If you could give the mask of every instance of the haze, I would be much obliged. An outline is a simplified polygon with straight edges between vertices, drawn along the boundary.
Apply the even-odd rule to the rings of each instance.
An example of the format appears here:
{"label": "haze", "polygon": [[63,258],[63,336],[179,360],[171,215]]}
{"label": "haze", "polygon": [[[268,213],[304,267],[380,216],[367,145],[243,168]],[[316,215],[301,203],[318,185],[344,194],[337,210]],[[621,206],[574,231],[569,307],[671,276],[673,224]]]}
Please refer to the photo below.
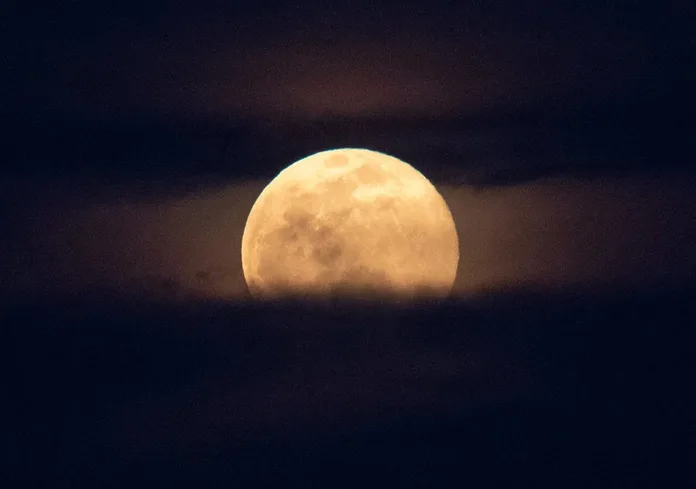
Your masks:
{"label": "haze", "polygon": [[[70,181],[42,187],[35,182],[15,182],[3,191],[4,209],[15,209],[13,216],[4,216],[9,231],[1,237],[4,292],[10,297],[93,296],[140,297],[144,300],[178,300],[190,297],[239,300],[248,298],[240,263],[241,236],[248,212],[266,182],[242,182],[237,181],[176,194],[164,192],[145,194],[126,189],[82,193]],[[681,178],[616,177],[599,181],[555,178],[511,186],[482,188],[436,185],[453,213],[460,239],[460,265],[452,295],[464,297],[491,289],[538,288],[545,290],[573,287],[593,289],[621,286],[665,285],[693,278],[696,273],[696,255],[690,245],[696,238],[696,204],[690,197],[694,181]]]}

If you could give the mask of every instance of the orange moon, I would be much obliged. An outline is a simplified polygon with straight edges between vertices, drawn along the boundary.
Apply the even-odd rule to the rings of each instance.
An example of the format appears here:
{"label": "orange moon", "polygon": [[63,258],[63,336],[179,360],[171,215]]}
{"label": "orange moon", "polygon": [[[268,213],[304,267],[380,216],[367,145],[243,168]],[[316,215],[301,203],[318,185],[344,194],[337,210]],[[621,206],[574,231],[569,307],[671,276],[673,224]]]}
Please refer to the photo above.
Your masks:
{"label": "orange moon", "polygon": [[254,298],[273,299],[288,297],[347,298],[361,297],[410,299],[444,297],[450,293],[457,271],[459,252],[457,232],[448,206],[433,185],[418,171],[407,163],[385,154],[365,149],[337,149],[317,153],[300,160],[281,171],[262,191],[251,210],[243,233],[241,250],[243,271],[248,288]]}

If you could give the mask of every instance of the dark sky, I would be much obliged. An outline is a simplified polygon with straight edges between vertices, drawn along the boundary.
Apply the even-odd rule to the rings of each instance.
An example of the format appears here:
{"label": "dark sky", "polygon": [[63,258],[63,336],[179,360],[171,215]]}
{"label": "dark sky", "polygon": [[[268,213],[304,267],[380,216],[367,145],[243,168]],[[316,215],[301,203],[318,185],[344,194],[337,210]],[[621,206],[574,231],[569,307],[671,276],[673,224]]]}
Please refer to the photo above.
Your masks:
{"label": "dark sky", "polygon": [[[307,0],[295,2],[203,2],[43,2],[18,5],[4,13],[6,86],[1,96],[6,115],[13,172],[94,173],[105,175],[121,172],[155,176],[219,174],[235,178],[271,177],[283,164],[315,151],[338,146],[365,146],[422,163],[434,178],[490,182],[519,181],[548,173],[690,166],[695,152],[690,140],[694,108],[694,8],[682,2],[643,2],[622,6],[596,1],[477,2],[355,2],[340,6]],[[347,116],[358,122],[349,127],[342,122]]]}
{"label": "dark sky", "polygon": [[37,114],[48,112],[101,118],[149,116],[202,117],[266,117],[299,118],[308,116],[412,113],[417,114],[474,114],[531,107],[573,108],[583,104],[657,103],[668,99],[682,103],[691,95],[688,60],[693,50],[693,7],[676,7],[667,2],[618,7],[606,2],[534,1],[520,5],[510,0],[499,2],[356,2],[340,7],[306,0],[298,2],[151,2],[111,5],[104,2],[64,2],[22,7],[5,19],[10,34],[10,89],[3,95],[15,111]]}
{"label": "dark sky", "polygon": [[[469,487],[478,474],[489,488],[501,475],[523,487],[554,479],[553,487],[634,487],[654,473],[659,488],[680,477],[693,414],[684,373],[693,371],[693,339],[685,332],[692,302],[678,294],[664,304],[654,305],[629,291],[666,292],[696,282],[695,113],[696,1],[614,2],[605,0],[377,1],[298,0],[283,2],[220,0],[134,2],[20,0],[0,8],[3,54],[0,60],[0,120],[5,128],[0,179],[0,310],[28,302],[26,320],[0,320],[9,335],[10,406],[11,474],[50,478],[52,487],[85,475],[90,487],[115,486],[120,477],[163,479],[178,487],[186,480],[235,480],[258,467],[265,483],[292,467],[304,486],[315,467],[345,484],[376,467],[399,485],[453,486],[437,483],[453,473]],[[189,307],[196,300],[249,304],[241,263],[241,239],[247,215],[261,190],[280,169],[313,152],[347,146],[380,150],[405,160],[431,179],[451,209],[459,237],[460,259],[452,296],[468,305],[478,294],[509,297],[512,307],[424,309],[418,314],[323,315],[315,309]],[[589,305],[588,296],[627,292],[625,305]],[[519,291],[536,293],[549,307],[517,307]],[[333,450],[305,435],[314,430],[336,435]],[[131,312],[160,301],[184,306],[138,314]],[[580,298],[583,308],[566,307],[556,299],[565,292]],[[273,446],[297,429],[299,443]],[[456,449],[427,437],[434,429]],[[408,427],[380,431],[394,419]]]}
{"label": "dark sky", "polygon": [[460,236],[462,261],[455,290],[463,295],[479,288],[525,283],[555,286],[582,283],[647,283],[696,277],[696,262],[689,246],[696,234],[692,193],[694,155],[694,7],[672,1],[619,6],[600,1],[468,2],[357,2],[338,7],[328,2],[204,2],[142,2],[138,3],[72,2],[23,4],[4,12],[6,89],[1,92],[8,138],[5,169],[0,175],[5,212],[0,218],[5,283],[14,291],[82,291],[101,287],[155,294],[191,290],[206,295],[239,297],[246,293],[237,255],[244,220],[257,193],[281,168],[313,152],[336,147],[364,147],[392,154],[414,165],[436,184],[452,209]]}

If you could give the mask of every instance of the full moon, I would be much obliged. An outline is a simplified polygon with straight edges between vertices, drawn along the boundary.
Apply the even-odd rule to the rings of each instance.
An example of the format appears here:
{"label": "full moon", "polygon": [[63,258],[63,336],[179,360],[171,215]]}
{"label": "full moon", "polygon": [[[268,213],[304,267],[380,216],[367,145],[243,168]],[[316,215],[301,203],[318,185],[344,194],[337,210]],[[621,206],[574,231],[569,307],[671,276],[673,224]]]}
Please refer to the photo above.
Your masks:
{"label": "full moon", "polygon": [[459,257],[458,236],[449,208],[434,186],[417,170],[405,162],[385,154],[365,149],[337,149],[317,153],[300,160],[281,171],[263,190],[250,211],[243,234],[241,252],[244,277],[253,298],[272,299],[288,297],[338,298],[391,298],[400,299],[441,298],[449,295],[455,279]]}

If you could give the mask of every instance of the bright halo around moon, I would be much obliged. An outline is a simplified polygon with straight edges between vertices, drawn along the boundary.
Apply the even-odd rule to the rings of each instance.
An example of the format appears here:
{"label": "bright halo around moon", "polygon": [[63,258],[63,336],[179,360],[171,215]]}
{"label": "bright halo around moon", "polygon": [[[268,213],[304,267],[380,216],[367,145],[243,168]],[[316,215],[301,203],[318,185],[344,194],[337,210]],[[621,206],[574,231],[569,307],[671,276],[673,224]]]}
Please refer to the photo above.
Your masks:
{"label": "bright halo around moon", "polygon": [[366,149],[338,149],[321,152],[301,159],[280,172],[260,194],[249,214],[242,239],[242,263],[245,280],[253,297],[260,299],[296,298],[395,299],[444,298],[450,293],[457,272],[459,249],[456,228],[447,204],[432,184],[412,166],[391,156]]}

